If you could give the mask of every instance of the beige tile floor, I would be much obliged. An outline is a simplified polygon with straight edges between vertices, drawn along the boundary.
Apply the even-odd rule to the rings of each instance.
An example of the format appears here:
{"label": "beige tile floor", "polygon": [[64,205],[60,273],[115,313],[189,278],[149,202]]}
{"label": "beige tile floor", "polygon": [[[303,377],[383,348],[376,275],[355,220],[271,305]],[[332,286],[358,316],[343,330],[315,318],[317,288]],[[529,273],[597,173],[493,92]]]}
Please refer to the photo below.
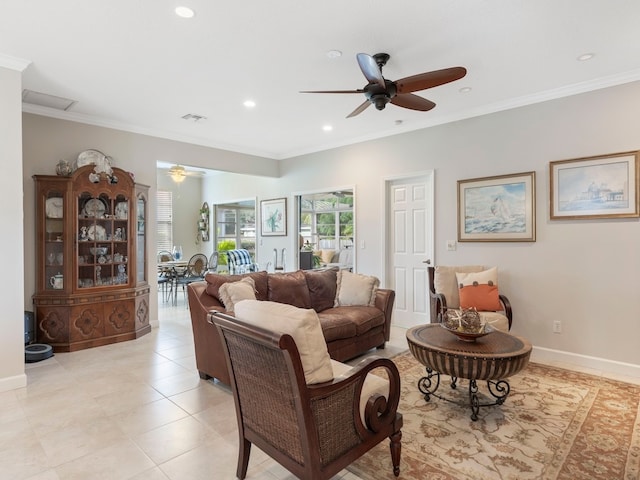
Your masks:
{"label": "beige tile floor", "polygon": [[[220,384],[200,379],[196,370],[189,313],[180,295],[177,306],[160,305],[159,327],[138,340],[70,353],[59,353],[47,360],[27,365],[28,387],[0,393],[0,480],[6,480],[126,480],[191,480],[234,479],[237,459],[237,429],[233,400],[229,389]],[[295,478],[258,449],[253,447],[247,477],[256,480],[291,480]],[[406,349],[405,329],[393,328],[392,340],[385,350],[371,352],[391,356]],[[343,470],[335,479],[358,480],[357,476]]]}

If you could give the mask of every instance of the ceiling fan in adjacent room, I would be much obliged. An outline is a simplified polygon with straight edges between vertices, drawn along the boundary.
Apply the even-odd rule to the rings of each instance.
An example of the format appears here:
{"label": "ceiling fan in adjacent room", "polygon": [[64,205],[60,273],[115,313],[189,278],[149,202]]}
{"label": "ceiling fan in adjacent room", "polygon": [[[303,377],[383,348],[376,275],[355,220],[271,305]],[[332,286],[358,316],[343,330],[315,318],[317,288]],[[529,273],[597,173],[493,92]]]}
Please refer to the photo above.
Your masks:
{"label": "ceiling fan in adjacent room", "polygon": [[182,165],[177,164],[172,166],[168,169],[167,173],[172,179],[176,183],[181,183],[185,180],[187,176],[202,176],[204,172],[196,171],[192,170],[188,170]]}
{"label": "ceiling fan in adjacent room", "polygon": [[455,67],[418,74],[393,81],[385,79],[382,74],[382,68],[391,56],[385,53],[379,53],[372,56],[364,53],[358,53],[357,58],[360,69],[369,83],[363,89],[349,90],[336,90],[304,91],[300,93],[330,93],[341,94],[364,93],[367,100],[350,113],[347,118],[353,117],[361,113],[372,104],[379,110],[383,110],[388,102],[397,106],[418,111],[429,111],[437,105],[433,102],[412,93],[448,83],[464,77],[468,71],[463,67]]}

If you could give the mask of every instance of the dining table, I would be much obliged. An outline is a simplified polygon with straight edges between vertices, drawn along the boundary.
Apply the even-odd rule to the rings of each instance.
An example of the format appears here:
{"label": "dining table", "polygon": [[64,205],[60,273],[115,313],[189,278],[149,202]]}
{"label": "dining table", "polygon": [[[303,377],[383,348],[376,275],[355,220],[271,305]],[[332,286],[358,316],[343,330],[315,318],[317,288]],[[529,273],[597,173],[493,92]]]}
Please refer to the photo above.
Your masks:
{"label": "dining table", "polygon": [[181,275],[183,275],[188,265],[188,260],[170,260],[157,263],[158,274],[163,275],[168,278],[168,282],[170,286],[169,290],[169,294],[173,305],[177,305],[177,295],[176,286],[177,278]]}

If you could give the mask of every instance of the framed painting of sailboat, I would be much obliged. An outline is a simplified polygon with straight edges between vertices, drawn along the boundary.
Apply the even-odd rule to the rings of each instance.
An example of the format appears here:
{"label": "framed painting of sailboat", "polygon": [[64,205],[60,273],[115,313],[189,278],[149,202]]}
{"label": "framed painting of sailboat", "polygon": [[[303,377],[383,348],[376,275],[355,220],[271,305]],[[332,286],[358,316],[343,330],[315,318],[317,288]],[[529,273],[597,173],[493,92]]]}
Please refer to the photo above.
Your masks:
{"label": "framed painting of sailboat", "polygon": [[535,242],[535,171],[522,173],[462,180],[458,180],[458,242]]}

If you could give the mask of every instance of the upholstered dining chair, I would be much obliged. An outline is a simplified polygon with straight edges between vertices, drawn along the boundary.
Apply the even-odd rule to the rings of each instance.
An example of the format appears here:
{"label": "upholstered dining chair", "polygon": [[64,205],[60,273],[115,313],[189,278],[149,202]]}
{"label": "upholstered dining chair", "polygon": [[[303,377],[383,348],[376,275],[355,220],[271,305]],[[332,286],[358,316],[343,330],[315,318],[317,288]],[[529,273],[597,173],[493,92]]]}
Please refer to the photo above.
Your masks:
{"label": "upholstered dining chair", "polygon": [[[400,382],[398,370],[391,360],[375,357],[365,359],[353,368],[328,359],[335,375],[320,383],[307,384],[307,368],[300,357],[308,359],[309,353],[303,354],[305,341],[295,342],[293,335],[261,327],[212,310],[209,320],[220,333],[231,378],[231,385],[235,402],[239,434],[239,451],[236,476],[241,480],[246,477],[252,443],[274,459],[298,478],[308,480],[328,480],[379,443],[389,437],[393,472],[398,477],[400,461],[402,416],[397,410],[400,392]],[[386,382],[387,399],[378,393],[365,393],[367,382],[372,380]],[[371,370],[383,368],[389,380],[370,374]],[[242,317],[241,305],[252,300],[244,300],[236,305],[236,317]],[[253,301],[261,308],[272,302]],[[291,319],[287,317],[284,321],[289,325]],[[340,372],[338,366],[346,368]]]}
{"label": "upholstered dining chair", "polygon": [[479,265],[467,265],[463,266],[428,266],[428,275],[431,323],[440,322],[448,309],[455,309],[475,307],[483,321],[500,330],[507,331],[511,329],[513,316],[511,304],[506,296],[499,291],[497,277],[497,267],[490,268]]}
{"label": "upholstered dining chair", "polygon": [[258,265],[253,260],[249,251],[245,249],[236,249],[226,251],[227,257],[227,261],[230,274],[238,274],[258,271]]}

